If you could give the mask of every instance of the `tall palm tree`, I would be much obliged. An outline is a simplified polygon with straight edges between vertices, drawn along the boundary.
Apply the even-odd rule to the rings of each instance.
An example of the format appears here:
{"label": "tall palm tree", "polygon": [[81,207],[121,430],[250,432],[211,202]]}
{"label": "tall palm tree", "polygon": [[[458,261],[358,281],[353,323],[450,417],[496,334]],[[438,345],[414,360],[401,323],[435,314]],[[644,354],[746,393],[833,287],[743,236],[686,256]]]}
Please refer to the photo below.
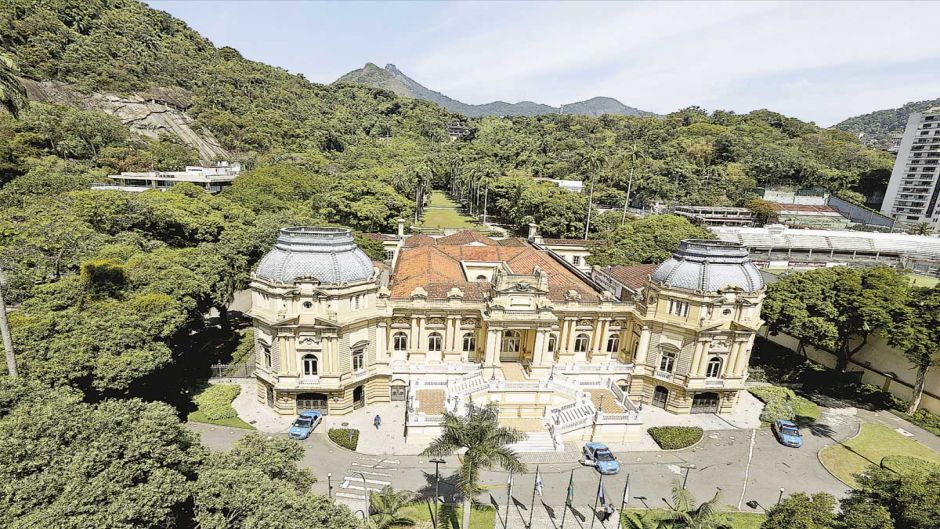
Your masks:
{"label": "tall palm tree", "polygon": [[414,525],[414,520],[398,513],[414,500],[415,496],[413,492],[406,490],[395,491],[392,487],[386,486],[379,491],[369,491],[371,512],[375,513],[370,517],[371,527],[378,529],[386,529],[392,527]]}
{"label": "tall palm tree", "polygon": [[672,522],[658,518],[656,514],[652,511],[647,511],[642,514],[630,513],[623,515],[621,527],[624,529],[673,529],[674,526]]}
{"label": "tall palm tree", "polygon": [[727,519],[722,512],[720,490],[711,499],[697,506],[694,496],[685,488],[675,485],[672,490],[672,497],[673,503],[670,507],[667,520],[672,521],[675,527],[685,529],[722,529],[729,526]]}
{"label": "tall palm tree", "polygon": [[17,77],[18,69],[12,58],[5,54],[0,53],[0,104],[10,112],[14,117],[18,117],[21,110],[27,106],[28,102],[25,89]]}
{"label": "tall palm tree", "polygon": [[481,469],[490,469],[495,466],[514,473],[524,473],[526,468],[517,455],[508,445],[518,442],[526,438],[526,434],[515,429],[499,425],[497,404],[491,403],[484,407],[468,404],[465,415],[461,416],[445,411],[443,418],[441,435],[424,450],[423,455],[434,457],[448,456],[464,449],[459,475],[458,485],[463,496],[463,513],[462,528],[469,529],[470,512],[473,499],[479,490],[479,477]]}
{"label": "tall palm tree", "polygon": [[586,220],[585,227],[584,239],[588,239],[592,214],[594,187],[597,176],[606,164],[606,158],[603,153],[595,149],[587,153],[582,160],[582,166],[591,173],[591,178]]}

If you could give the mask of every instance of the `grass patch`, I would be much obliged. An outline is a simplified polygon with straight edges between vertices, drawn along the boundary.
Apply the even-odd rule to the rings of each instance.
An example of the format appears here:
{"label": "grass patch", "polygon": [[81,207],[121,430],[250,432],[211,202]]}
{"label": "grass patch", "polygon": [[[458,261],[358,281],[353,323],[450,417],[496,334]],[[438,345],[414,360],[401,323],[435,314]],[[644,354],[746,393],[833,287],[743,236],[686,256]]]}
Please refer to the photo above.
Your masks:
{"label": "grass patch", "polygon": [[760,416],[762,422],[769,424],[778,419],[789,420],[801,425],[807,425],[816,422],[820,415],[820,410],[817,404],[804,397],[796,395],[794,391],[786,387],[769,385],[749,388],[749,392],[764,403],[765,407]]}
{"label": "grass patch", "polygon": [[197,410],[190,413],[187,417],[187,421],[238,428],[247,429],[255,429],[253,426],[245,422],[238,417],[213,420],[208,419],[203,412]]}
{"label": "grass patch", "polygon": [[661,448],[671,450],[685,448],[694,445],[702,439],[704,429],[697,427],[667,426],[668,427],[652,427],[646,430],[654,440]]}
{"label": "grass patch", "polygon": [[928,431],[940,437],[940,417],[931,413],[924,409],[918,410],[913,416],[909,415],[904,411],[897,409],[890,409],[891,413]]}
{"label": "grass patch", "polygon": [[420,223],[421,227],[428,228],[476,229],[480,227],[473,218],[462,214],[458,209],[458,205],[449,198],[442,192],[438,191],[434,191],[431,195],[428,206],[426,207]]}
{"label": "grass patch", "polygon": [[[471,509],[470,529],[492,529],[495,525],[496,513],[493,507],[486,505],[476,505]],[[460,524],[462,520],[462,504],[441,504],[439,529],[460,529]],[[398,512],[399,514],[416,521],[416,527],[430,527],[431,515],[427,503],[422,501],[408,506]]]}
{"label": "grass patch", "polygon": [[[766,517],[764,513],[752,513],[732,511],[727,511],[722,514],[724,514],[731,529],[759,529]],[[630,515],[637,518],[649,512],[653,518],[658,520],[662,520],[666,519],[667,511],[664,509],[635,509],[627,508],[624,514],[624,527],[631,527],[626,524],[626,516]]]}
{"label": "grass patch", "polygon": [[864,472],[872,465],[880,465],[883,460],[890,456],[905,456],[916,457],[940,464],[940,454],[913,440],[905,437],[885,426],[867,423],[862,425],[859,435],[843,443],[829,446],[820,451],[819,458],[822,463],[831,473],[850,486],[857,488],[854,475]]}
{"label": "grass patch", "polygon": [[915,274],[907,274],[907,278],[909,279],[912,286],[921,287],[931,288],[935,286],[940,283],[940,279],[932,277]]}
{"label": "grass patch", "polygon": [[922,470],[927,470],[933,472],[940,472],[940,463],[931,461],[917,457],[893,455],[883,458],[881,462],[881,466],[898,474],[906,474]]}
{"label": "grass patch", "polygon": [[331,428],[328,432],[328,436],[333,442],[344,448],[354,451],[357,447],[359,435],[359,430],[355,429],[337,428]]}
{"label": "grass patch", "polygon": [[248,429],[254,429],[254,427],[238,418],[237,413],[231,404],[241,391],[241,387],[236,384],[214,384],[208,386],[200,393],[194,397],[193,401],[198,408],[187,416],[188,421]]}

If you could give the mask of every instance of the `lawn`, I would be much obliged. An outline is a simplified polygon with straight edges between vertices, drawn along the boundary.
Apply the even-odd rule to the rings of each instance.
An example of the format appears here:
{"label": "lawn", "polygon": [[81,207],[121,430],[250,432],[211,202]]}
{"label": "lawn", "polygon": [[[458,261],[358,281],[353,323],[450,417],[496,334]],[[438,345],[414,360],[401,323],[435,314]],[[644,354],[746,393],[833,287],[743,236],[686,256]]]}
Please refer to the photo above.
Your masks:
{"label": "lawn", "polygon": [[[732,529],[758,529],[766,517],[763,513],[750,513],[733,511],[724,512],[731,523]],[[646,510],[644,509],[627,509],[627,512],[642,515]],[[666,511],[662,509],[653,509],[653,512],[665,515]]]}
{"label": "lawn", "polygon": [[254,427],[240,419],[231,404],[240,392],[241,388],[235,384],[215,384],[207,386],[204,390],[194,397],[193,401],[198,408],[189,414],[187,419],[192,422],[197,422],[246,429],[254,429]]}
{"label": "lawn", "polygon": [[865,471],[872,464],[879,465],[884,457],[894,455],[917,457],[940,463],[940,454],[921,444],[900,434],[885,426],[865,423],[862,427],[859,435],[843,443],[829,446],[820,451],[819,458],[822,463],[831,473],[850,486],[858,487],[853,476]]}
{"label": "lawn", "polygon": [[475,229],[479,227],[471,217],[461,214],[458,209],[458,205],[442,192],[438,191],[434,191],[431,195],[429,203],[425,210],[419,226],[426,228]]}
{"label": "lawn", "polygon": [[246,429],[254,429],[254,427],[237,417],[212,420],[208,419],[202,411],[197,410],[190,413],[187,418],[188,421],[193,422],[203,423],[230,427]]}
{"label": "lawn", "polygon": [[[489,506],[482,505],[472,508],[470,529],[493,529],[495,522],[495,510]],[[431,518],[427,503],[421,502],[409,506],[399,511],[400,514],[416,521],[415,527],[419,529],[431,526]],[[460,529],[460,524],[462,520],[462,505],[445,504],[441,506],[441,520],[440,529]]]}
{"label": "lawn", "polygon": [[932,277],[915,274],[907,274],[906,278],[910,279],[912,286],[931,288],[940,283],[940,279]]}

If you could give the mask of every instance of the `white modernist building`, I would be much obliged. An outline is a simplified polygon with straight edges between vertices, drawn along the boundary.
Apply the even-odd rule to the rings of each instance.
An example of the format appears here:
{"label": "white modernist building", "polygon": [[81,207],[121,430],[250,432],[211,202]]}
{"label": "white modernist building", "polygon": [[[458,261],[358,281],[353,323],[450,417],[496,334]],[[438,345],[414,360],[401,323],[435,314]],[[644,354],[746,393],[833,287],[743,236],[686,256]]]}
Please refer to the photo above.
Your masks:
{"label": "white modernist building", "polygon": [[937,203],[940,192],[938,165],[940,165],[940,107],[935,107],[926,112],[917,112],[910,114],[882,206],[882,212],[888,215],[895,216],[902,222],[913,224],[927,222],[935,229],[940,223],[940,208]]}
{"label": "white modernist building", "polygon": [[110,182],[93,184],[91,189],[98,190],[116,190],[134,192],[141,192],[150,189],[166,190],[178,183],[189,182],[204,188],[207,192],[216,193],[226,186],[231,184],[241,171],[240,163],[220,162],[212,166],[188,166],[182,171],[161,171],[125,172],[115,175],[109,175]]}

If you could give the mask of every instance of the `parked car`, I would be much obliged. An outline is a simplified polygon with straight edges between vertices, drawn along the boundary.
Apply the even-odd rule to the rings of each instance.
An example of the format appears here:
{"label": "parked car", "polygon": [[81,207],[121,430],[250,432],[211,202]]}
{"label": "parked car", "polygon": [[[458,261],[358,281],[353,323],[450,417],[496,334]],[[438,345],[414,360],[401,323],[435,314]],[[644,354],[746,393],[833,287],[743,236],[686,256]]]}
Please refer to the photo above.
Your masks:
{"label": "parked car", "polygon": [[777,419],[772,425],[772,430],[780,443],[786,446],[791,447],[798,448],[802,446],[802,437],[798,427],[795,423],[787,420]]}
{"label": "parked car", "polygon": [[307,411],[301,411],[289,429],[289,437],[292,439],[302,440],[308,438],[311,433],[320,423],[322,419],[322,414],[318,411],[311,410]]}
{"label": "parked car", "polygon": [[621,468],[615,457],[606,445],[601,443],[589,442],[584,445],[582,464],[595,467],[600,474],[609,475],[617,474]]}

